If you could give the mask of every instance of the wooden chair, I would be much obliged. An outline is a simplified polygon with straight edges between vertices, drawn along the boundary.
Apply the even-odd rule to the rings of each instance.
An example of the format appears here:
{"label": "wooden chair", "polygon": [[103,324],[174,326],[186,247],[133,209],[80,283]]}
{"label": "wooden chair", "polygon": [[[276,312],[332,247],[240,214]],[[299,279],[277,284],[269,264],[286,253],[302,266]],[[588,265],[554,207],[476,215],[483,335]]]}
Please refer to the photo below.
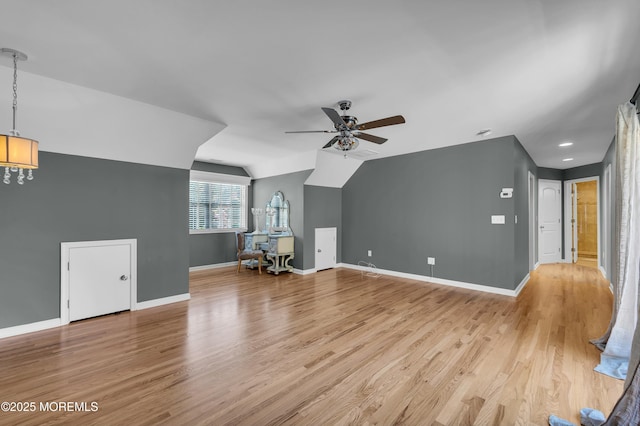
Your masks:
{"label": "wooden chair", "polygon": [[258,259],[258,264],[259,274],[261,274],[263,254],[264,253],[260,250],[245,249],[245,238],[244,233],[240,232],[236,232],[237,242],[237,253],[238,263],[237,272],[240,272],[241,264],[243,260]]}

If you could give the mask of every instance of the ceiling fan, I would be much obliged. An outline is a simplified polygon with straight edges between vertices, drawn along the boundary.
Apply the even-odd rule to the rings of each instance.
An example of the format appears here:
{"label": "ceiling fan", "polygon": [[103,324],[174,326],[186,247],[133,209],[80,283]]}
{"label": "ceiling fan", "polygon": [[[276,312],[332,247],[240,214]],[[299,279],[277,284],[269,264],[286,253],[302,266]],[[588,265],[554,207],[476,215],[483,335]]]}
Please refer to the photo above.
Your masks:
{"label": "ceiling fan", "polygon": [[335,130],[290,131],[284,133],[338,133],[322,149],[332,147],[340,151],[349,151],[355,149],[359,145],[358,138],[366,140],[380,145],[388,140],[384,138],[362,132],[364,130],[405,123],[404,117],[400,115],[385,118],[358,124],[357,117],[346,115],[346,111],[350,109],[352,102],[349,100],[341,100],[337,104],[343,112],[342,117],[335,109],[322,107],[322,110],[334,124]]}

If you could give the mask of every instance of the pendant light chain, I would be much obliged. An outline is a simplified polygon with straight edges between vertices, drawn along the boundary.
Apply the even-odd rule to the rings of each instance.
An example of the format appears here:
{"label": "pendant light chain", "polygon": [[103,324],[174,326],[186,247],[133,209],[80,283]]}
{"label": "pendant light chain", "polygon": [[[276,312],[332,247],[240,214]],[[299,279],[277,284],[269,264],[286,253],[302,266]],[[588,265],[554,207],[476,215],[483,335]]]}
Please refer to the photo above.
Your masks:
{"label": "pendant light chain", "polygon": [[18,57],[17,53],[14,53],[13,57],[14,61],[14,70],[13,93],[13,130],[15,133],[16,129],[16,124],[17,102],[17,63]]}

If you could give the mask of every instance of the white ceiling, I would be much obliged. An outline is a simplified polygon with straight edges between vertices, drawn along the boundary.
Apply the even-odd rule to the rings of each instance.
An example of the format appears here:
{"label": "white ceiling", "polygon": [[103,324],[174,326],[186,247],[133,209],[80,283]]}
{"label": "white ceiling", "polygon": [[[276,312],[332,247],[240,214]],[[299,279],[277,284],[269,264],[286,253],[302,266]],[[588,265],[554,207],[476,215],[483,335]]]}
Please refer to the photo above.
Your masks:
{"label": "white ceiling", "polygon": [[[319,108],[346,98],[354,102],[350,112],[363,122],[398,114],[403,114],[408,123],[369,132],[390,139],[384,146],[362,141],[359,150],[374,150],[365,160],[475,141],[479,130],[491,127],[493,137],[515,134],[539,166],[563,169],[601,161],[613,136],[616,106],[628,100],[640,81],[640,24],[639,0],[463,0],[339,1],[307,2],[291,0],[218,2],[203,0],[56,0],[3,0],[0,45],[28,53],[29,61],[19,64],[19,101],[18,128],[23,134],[40,140],[42,150],[187,168],[194,154],[200,160],[245,167],[255,178],[309,168],[332,135],[319,134],[285,135],[286,130],[329,130],[333,126]],[[0,101],[0,123],[10,124],[11,61],[1,58],[0,85],[6,85],[6,109]],[[74,105],[61,111],[57,100],[63,92],[69,95],[63,100]],[[54,116],[56,124],[38,125],[39,116]],[[556,145],[568,140],[575,144],[562,150]],[[144,152],[152,150],[157,157],[144,160]],[[131,145],[137,145],[139,156],[130,156]],[[101,137],[103,127],[112,127],[107,137]],[[560,161],[570,155],[572,162]]]}

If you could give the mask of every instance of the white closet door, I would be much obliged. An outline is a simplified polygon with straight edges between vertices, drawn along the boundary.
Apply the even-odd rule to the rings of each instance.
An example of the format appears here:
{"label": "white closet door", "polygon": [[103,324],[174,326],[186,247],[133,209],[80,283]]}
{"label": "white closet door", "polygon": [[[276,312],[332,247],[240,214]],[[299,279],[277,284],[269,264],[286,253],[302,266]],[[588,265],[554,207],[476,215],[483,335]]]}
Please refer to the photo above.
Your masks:
{"label": "white closet door", "polygon": [[332,268],[336,267],[337,237],[337,228],[315,228],[315,269],[320,270]]}
{"label": "white closet door", "polygon": [[69,320],[72,321],[131,309],[131,246],[127,244],[117,245],[71,248],[69,252]]}

